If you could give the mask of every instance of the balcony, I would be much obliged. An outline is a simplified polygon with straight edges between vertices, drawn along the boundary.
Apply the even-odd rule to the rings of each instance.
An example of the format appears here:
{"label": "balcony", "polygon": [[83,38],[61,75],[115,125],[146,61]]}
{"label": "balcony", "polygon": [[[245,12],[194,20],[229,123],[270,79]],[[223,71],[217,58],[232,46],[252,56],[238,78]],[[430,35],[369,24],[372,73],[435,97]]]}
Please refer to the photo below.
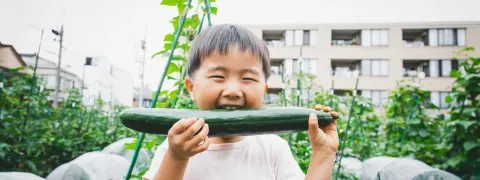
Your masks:
{"label": "balcony", "polygon": [[269,46],[276,47],[280,47],[285,46],[285,30],[264,30],[262,33],[263,41]]}
{"label": "balcony", "polygon": [[363,29],[361,30],[332,30],[332,34],[331,45],[334,46],[353,46],[374,47],[384,47],[388,46],[389,40],[389,29]]}
{"label": "balcony", "polygon": [[402,29],[402,38],[404,43],[404,47],[413,47],[434,46],[452,47],[459,46],[465,46],[465,40],[466,32],[464,28],[440,28],[436,29]]}
{"label": "balcony", "polygon": [[361,30],[332,30],[332,34],[331,45],[334,46],[360,46],[361,34]]}
{"label": "balcony", "polygon": [[427,60],[404,60],[403,63],[403,77],[426,77],[428,74],[429,76],[429,61]]}
{"label": "balcony", "polygon": [[337,59],[331,61],[332,74],[333,76],[344,77],[355,77],[360,75],[360,68],[361,60],[353,59],[355,60],[341,60]]}
{"label": "balcony", "polygon": [[280,93],[283,91],[280,89],[268,89],[266,94],[264,96],[264,104],[267,106],[279,106],[277,105],[281,102],[281,98]]}
{"label": "balcony", "polygon": [[[348,102],[346,101],[350,100],[353,95],[353,90],[338,89],[334,89],[333,93],[339,98],[339,103],[344,106],[348,104],[346,103],[350,103],[352,102]],[[357,93],[359,92],[358,90]]]}
{"label": "balcony", "polygon": [[428,29],[403,29],[402,32],[402,37],[404,45],[404,47],[419,47],[428,46]]}
{"label": "balcony", "polygon": [[422,88],[426,90],[433,91],[449,91],[449,90],[456,79],[450,77],[449,75],[452,70],[459,70],[458,66],[459,62],[452,60],[420,60],[403,60],[403,76],[405,80],[413,80],[419,83]]}
{"label": "balcony", "polygon": [[271,73],[272,77],[274,75],[282,75],[280,74],[285,73],[284,66],[285,68],[284,63],[284,59],[272,59],[270,62],[271,69]]}

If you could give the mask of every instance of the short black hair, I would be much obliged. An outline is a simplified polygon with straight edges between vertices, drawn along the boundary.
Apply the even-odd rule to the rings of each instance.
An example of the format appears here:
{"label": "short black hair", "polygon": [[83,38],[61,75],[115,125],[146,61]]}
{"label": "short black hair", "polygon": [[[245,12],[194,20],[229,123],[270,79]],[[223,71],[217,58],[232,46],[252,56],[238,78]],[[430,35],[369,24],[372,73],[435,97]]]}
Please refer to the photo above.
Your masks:
{"label": "short black hair", "polygon": [[220,25],[216,25],[204,30],[199,34],[195,38],[188,53],[187,64],[187,72],[189,77],[193,77],[194,72],[200,67],[201,61],[202,59],[211,55],[215,52],[222,54],[228,53],[231,46],[237,46],[241,52],[248,51],[262,60],[262,68],[266,81],[270,75],[270,57],[268,49],[265,43],[246,28],[233,24],[222,24]]}

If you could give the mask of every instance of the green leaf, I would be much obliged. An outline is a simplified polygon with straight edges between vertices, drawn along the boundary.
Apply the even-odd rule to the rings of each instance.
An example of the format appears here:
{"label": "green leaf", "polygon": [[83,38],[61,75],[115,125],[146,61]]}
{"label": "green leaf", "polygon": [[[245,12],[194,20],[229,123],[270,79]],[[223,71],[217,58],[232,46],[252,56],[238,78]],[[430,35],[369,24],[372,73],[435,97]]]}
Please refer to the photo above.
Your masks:
{"label": "green leaf", "polygon": [[480,146],[480,143],[472,141],[468,141],[464,143],[463,146],[466,152],[467,151],[468,151],[476,147]]}
{"label": "green leaf", "polygon": [[464,108],[463,114],[466,115],[473,116],[474,112],[479,110],[477,109],[479,108],[470,107],[468,108]]}
{"label": "green leaf", "polygon": [[172,34],[167,34],[164,39],[164,41],[168,42],[172,42],[174,38],[174,35]]}
{"label": "green leaf", "polygon": [[185,59],[181,56],[179,55],[175,55],[172,57],[172,61],[183,60]]}
{"label": "green leaf", "polygon": [[178,4],[177,8],[178,6],[178,10],[179,14],[183,14],[183,12],[186,6],[186,4],[180,3],[182,4]]}
{"label": "green leaf", "polygon": [[461,125],[466,129],[464,130],[468,130],[468,128],[472,125],[478,123],[475,121],[460,121],[457,123]]}
{"label": "green leaf", "polygon": [[175,16],[177,17],[172,18],[172,20],[170,21],[173,26],[174,30],[176,30],[179,24],[180,16]]}
{"label": "green leaf", "polygon": [[151,58],[153,58],[158,55],[161,55],[167,52],[169,50],[164,50],[159,52],[158,52],[152,55]]}
{"label": "green leaf", "polygon": [[446,162],[449,166],[454,167],[455,167],[460,163],[465,161],[467,159],[463,156],[465,155],[459,154],[461,155],[458,155],[450,159]]}
{"label": "green leaf", "polygon": [[174,90],[169,93],[169,99],[172,100],[174,99],[177,94],[178,90],[178,89]]}
{"label": "green leaf", "polygon": [[161,5],[174,6],[176,6],[178,2],[178,0],[162,0]]}
{"label": "green leaf", "polygon": [[175,72],[178,72],[179,71],[179,67],[174,63],[170,63],[169,67],[168,68],[168,72],[167,70],[166,76],[167,76]]}
{"label": "green leaf", "polygon": [[429,134],[425,129],[421,129],[419,132],[419,135],[424,138],[429,136]]}
{"label": "green leaf", "polygon": [[200,23],[200,19],[198,15],[199,14],[196,14],[191,17],[190,18],[190,25],[193,29],[197,29],[197,27],[198,27]]}
{"label": "green leaf", "polygon": [[38,172],[36,166],[32,161],[28,160],[25,162],[30,169],[35,173],[37,173]]}
{"label": "green leaf", "polygon": [[164,90],[160,92],[159,95],[159,96],[163,96],[168,94],[169,91],[168,90]]}
{"label": "green leaf", "polygon": [[171,49],[172,48],[172,44],[170,43],[165,43],[164,46],[164,51],[167,51]]}
{"label": "green leaf", "polygon": [[171,76],[167,76],[167,80],[176,80],[176,78]]}
{"label": "green leaf", "polygon": [[217,12],[218,8],[216,7],[210,7],[210,12],[213,14],[217,15]]}
{"label": "green leaf", "polygon": [[446,97],[445,100],[446,103],[451,103],[453,101],[453,97],[451,97],[450,95]]}
{"label": "green leaf", "polygon": [[452,70],[450,73],[450,77],[454,77],[459,78],[461,75],[459,71],[457,70]]}

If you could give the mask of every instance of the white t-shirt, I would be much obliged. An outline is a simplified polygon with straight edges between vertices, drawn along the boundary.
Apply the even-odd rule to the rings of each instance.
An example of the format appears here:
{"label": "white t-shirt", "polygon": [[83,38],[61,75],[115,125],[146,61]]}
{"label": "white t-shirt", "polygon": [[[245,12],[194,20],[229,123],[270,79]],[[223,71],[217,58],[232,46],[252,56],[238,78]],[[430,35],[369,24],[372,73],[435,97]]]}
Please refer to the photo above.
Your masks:
{"label": "white t-shirt", "polygon": [[[247,136],[242,140],[236,143],[220,144],[210,144],[207,150],[190,158],[184,176],[184,180],[203,179],[214,180],[218,179],[225,180],[295,180],[305,179],[305,175],[300,168],[293,156],[288,145],[287,141],[276,135],[261,135],[257,136]],[[149,169],[142,178],[152,180],[160,166],[162,160],[168,146],[168,142],[166,139],[156,150],[152,163]]]}

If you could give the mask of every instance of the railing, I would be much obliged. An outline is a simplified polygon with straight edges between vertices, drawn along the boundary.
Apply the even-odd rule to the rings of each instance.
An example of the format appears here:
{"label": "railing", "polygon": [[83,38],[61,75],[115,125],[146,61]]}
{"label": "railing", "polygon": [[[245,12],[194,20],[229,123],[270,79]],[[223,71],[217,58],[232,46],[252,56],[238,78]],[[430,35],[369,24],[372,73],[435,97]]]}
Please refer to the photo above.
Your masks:
{"label": "railing", "polygon": [[331,43],[332,46],[360,46],[360,42],[358,42],[354,40],[332,40]]}
{"label": "railing", "polygon": [[333,76],[342,77],[356,77],[360,75],[360,71],[358,70],[352,70],[354,71],[348,70],[349,71],[341,70],[332,70],[332,74]]}
{"label": "railing", "polygon": [[272,40],[268,41],[265,41],[265,43],[269,46],[278,47],[285,46],[285,41],[277,40]]}
{"label": "railing", "polygon": [[427,42],[419,41],[405,41],[404,39],[403,44],[404,42],[404,47],[420,47],[429,46],[425,43]]}

